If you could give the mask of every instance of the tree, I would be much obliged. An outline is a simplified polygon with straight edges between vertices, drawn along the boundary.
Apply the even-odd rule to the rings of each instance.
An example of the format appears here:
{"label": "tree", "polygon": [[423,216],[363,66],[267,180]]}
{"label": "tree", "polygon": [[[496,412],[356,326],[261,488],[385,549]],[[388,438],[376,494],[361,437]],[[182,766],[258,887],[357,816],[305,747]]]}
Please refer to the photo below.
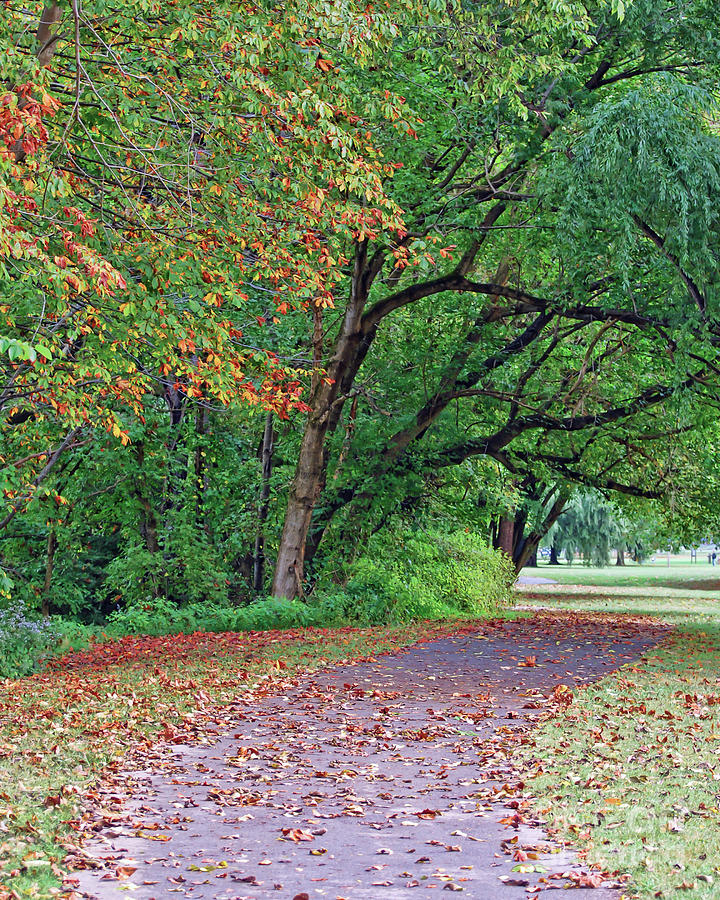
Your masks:
{"label": "tree", "polygon": [[[403,164],[391,187],[403,201],[408,232],[403,257],[385,234],[356,242],[341,324],[324,335],[328,380],[313,393],[279,549],[273,592],[288,597],[300,591],[306,556],[314,556],[329,524],[352,502],[355,524],[390,480],[426,468],[456,465],[476,455],[491,455],[521,479],[529,472],[540,483],[546,471],[606,488],[645,491],[613,476],[618,464],[609,461],[602,476],[590,475],[593,455],[619,457],[625,441],[657,431],[670,405],[704,401],[714,390],[712,369],[718,338],[714,311],[716,204],[719,144],[704,112],[713,101],[701,87],[716,58],[716,41],[702,24],[716,14],[699,4],[679,12],[659,2],[634,4],[624,20],[602,7],[570,30],[568,21],[546,16],[523,32],[522,13],[492,20],[490,11],[473,6],[440,24],[427,42],[407,34],[381,75],[406,85],[409,105],[423,121],[414,140],[397,144],[394,157]],[[355,417],[352,467],[344,457],[343,474],[328,487],[346,404],[382,378],[380,370],[392,373],[393,413],[384,420],[374,415],[370,442]],[[455,440],[435,441],[430,434],[442,430],[448,438],[450,411],[459,409]],[[423,356],[426,322],[436,352]],[[339,538],[351,546],[357,539],[346,529]],[[427,259],[435,237],[443,250]],[[500,49],[512,46],[512,61]]]}
{"label": "tree", "polygon": [[[305,407],[301,400],[303,365],[287,366],[275,354],[270,327],[293,307],[320,316],[345,265],[341,246],[381,228],[391,233],[402,226],[398,208],[386,194],[382,181],[392,173],[336,76],[335,55],[365,66],[397,32],[395,21],[413,13],[413,3],[399,1],[369,17],[363,3],[215,4],[206,10],[186,0],[166,6],[143,0],[112,6],[101,0],[11,4],[1,26],[0,42],[6,62],[0,114],[0,257],[3,292],[0,372],[2,487],[9,502],[5,525],[36,496],[61,457],[105,430],[127,445],[134,419],[142,422],[151,397],[160,398],[172,425],[179,426],[192,403],[258,405],[282,417]],[[404,123],[394,99],[382,97],[382,115]]]}
{"label": "tree", "polygon": [[605,566],[610,563],[610,551],[619,544],[622,532],[616,510],[608,501],[592,492],[581,492],[573,498],[567,508],[559,517],[547,535],[548,544],[554,549],[557,557],[563,553],[570,564],[575,555],[582,554],[584,565]]}
{"label": "tree", "polygon": [[88,607],[94,595],[105,612],[122,598],[159,602],[241,601],[266,590],[263,561],[277,555],[273,592],[282,597],[304,592],[335,563],[337,572],[399,513],[415,525],[436,516],[479,532],[523,565],[578,486],[674,509],[658,517],[665,531],[680,534],[675,514],[711,523],[715,475],[710,455],[718,386],[717,219],[720,160],[713,93],[717,77],[718,10],[692,1],[677,9],[659,0],[636,0],[625,13],[599,2],[580,14],[576,5],[426,4],[397,0],[375,11],[357,2],[221,3],[208,10],[186,0],[168,6],[137,0],[113,9],[103,0],[11,6],[0,36],[9,53],[1,120],[6,150],[0,163],[5,342],[0,344],[0,438],[6,506],[0,530],[4,559],[51,608]]}

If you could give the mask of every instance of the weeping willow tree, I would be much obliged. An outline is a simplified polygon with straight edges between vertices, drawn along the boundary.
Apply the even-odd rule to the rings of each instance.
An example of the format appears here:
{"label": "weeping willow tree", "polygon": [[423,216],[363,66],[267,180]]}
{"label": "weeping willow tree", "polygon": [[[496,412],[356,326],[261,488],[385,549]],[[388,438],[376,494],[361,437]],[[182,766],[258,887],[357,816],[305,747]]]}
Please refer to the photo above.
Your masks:
{"label": "weeping willow tree", "polygon": [[624,543],[622,526],[616,509],[611,503],[596,492],[588,491],[577,494],[549,532],[547,538],[547,542],[558,558],[563,552],[570,565],[576,555],[581,554],[585,565],[602,567],[609,564],[611,551]]}

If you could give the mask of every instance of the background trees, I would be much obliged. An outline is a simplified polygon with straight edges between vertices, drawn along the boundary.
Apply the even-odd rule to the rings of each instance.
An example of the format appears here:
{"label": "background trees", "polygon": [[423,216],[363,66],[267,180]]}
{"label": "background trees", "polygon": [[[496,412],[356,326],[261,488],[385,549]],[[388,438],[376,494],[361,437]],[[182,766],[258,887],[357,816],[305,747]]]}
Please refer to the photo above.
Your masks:
{"label": "background trees", "polygon": [[4,298],[0,395],[4,498],[0,549],[7,574],[31,602],[49,609],[106,611],[128,600],[240,601],[265,592],[290,598],[345,575],[369,538],[400,516],[417,524],[430,518],[484,535],[522,567],[579,486],[665,505],[688,532],[711,527],[715,461],[708,449],[717,404],[717,220],[720,156],[715,120],[718,14],[712,5],[638,0],[626,9],[556,3],[551,12],[528,4],[418,4],[401,0],[371,14],[361,4],[311,2],[164,6],[137,0],[117,9],[95,2],[12,5],[1,29],[9,60],[3,90],[0,233]]}

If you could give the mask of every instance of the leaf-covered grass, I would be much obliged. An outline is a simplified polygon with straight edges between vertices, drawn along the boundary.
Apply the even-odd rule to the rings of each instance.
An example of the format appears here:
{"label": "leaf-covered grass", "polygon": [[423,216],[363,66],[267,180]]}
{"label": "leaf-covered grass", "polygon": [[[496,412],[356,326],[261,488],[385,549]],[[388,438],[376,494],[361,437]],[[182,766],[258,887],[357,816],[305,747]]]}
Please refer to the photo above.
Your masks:
{"label": "leaf-covered grass", "polygon": [[68,655],[55,662],[51,672],[20,679],[0,681],[0,900],[13,897],[51,897],[60,891],[60,864],[72,842],[72,829],[66,823],[76,817],[81,794],[103,768],[139,744],[161,740],[203,740],[223,728],[227,703],[250,690],[260,697],[292,676],[344,660],[362,658],[446,633],[476,628],[476,624],[456,622],[448,624],[430,623],[372,628],[306,629],[228,634],[201,634],[164,637],[129,637]]}
{"label": "leaf-covered grass", "polygon": [[699,624],[704,622],[710,624],[720,621],[720,599],[717,592],[693,592],[691,596],[685,591],[666,589],[653,589],[652,595],[635,588],[598,588],[591,586],[577,585],[548,590],[534,588],[530,591],[523,591],[519,602],[521,607],[534,606],[611,614],[652,615],[678,625],[689,622]]}
{"label": "leaf-covered grass", "polygon": [[525,763],[539,768],[529,787],[547,821],[579,846],[588,860],[611,872],[628,873],[631,877],[627,897],[657,898],[688,895],[699,898],[716,898],[720,889],[720,860],[717,855],[717,838],[720,816],[720,603],[691,596],[658,598],[646,592],[628,596],[609,596],[587,590],[569,595],[559,586],[554,594],[535,594],[536,601],[558,608],[640,613],[651,613],[676,625],[674,633],[653,653],[596,684],[580,691],[571,705],[547,721],[537,735]]}

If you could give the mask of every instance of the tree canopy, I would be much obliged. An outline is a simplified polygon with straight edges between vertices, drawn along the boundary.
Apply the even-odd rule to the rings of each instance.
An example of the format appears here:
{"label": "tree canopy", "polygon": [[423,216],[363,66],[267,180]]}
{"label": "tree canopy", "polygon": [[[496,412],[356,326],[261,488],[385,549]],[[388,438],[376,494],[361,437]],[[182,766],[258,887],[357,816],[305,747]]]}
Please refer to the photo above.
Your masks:
{"label": "tree canopy", "polygon": [[135,599],[244,601],[263,593],[292,598],[332,579],[399,515],[475,529],[522,566],[580,488],[622,498],[627,515],[650,504],[677,539],[716,528],[714,436],[718,393],[720,148],[717,120],[720,14],[713,3],[636,0],[632,3],[424,3],[395,0],[374,8],[353,0],[198,4],[132,0],[118,8],[99,0],[9,4],[0,33],[5,62],[0,110],[0,272],[3,285],[0,373],[3,512],[0,553],[6,575],[30,604],[95,613]]}

